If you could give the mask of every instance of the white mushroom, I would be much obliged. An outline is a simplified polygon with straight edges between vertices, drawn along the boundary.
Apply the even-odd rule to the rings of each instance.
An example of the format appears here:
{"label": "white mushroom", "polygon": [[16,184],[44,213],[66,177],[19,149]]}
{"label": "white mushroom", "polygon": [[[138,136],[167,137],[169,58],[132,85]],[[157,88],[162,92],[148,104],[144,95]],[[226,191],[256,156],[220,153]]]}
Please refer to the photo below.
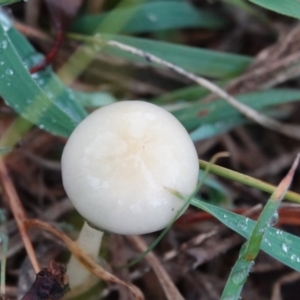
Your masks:
{"label": "white mushroom", "polygon": [[[101,230],[122,234],[144,234],[159,230],[167,226],[184,203],[167,190],[169,188],[177,191],[183,195],[189,196],[196,186],[198,175],[198,157],[194,146],[186,130],[175,117],[165,110],[150,103],[139,101],[123,101],[106,106],[97,110],[90,115],[75,129],[67,143],[62,156],[62,173],[64,187],[71,201],[82,216],[91,224]],[[93,243],[85,241],[81,243]]]}

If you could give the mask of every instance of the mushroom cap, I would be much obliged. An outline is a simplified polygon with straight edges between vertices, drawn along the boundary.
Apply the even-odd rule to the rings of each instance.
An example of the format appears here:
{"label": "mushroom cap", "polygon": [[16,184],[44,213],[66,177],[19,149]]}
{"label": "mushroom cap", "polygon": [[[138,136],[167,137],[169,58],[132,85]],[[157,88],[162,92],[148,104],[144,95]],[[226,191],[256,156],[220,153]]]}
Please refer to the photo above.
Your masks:
{"label": "mushroom cap", "polygon": [[159,230],[167,226],[184,202],[172,194],[167,188],[175,190],[185,196],[190,195],[196,187],[199,169],[197,154],[194,145],[185,129],[175,117],[161,107],[142,101],[123,101],[106,106],[95,111],[79,124],[70,137],[63,152],[62,159],[62,171],[63,183],[67,194],[77,210],[86,220],[102,230],[122,234],[144,234]]}

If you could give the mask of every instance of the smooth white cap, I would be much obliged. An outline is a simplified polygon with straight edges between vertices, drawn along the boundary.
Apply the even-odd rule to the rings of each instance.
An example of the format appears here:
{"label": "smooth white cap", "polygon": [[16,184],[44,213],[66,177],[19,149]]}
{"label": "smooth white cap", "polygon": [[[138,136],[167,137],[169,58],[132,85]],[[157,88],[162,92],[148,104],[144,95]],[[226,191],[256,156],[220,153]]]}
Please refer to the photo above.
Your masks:
{"label": "smooth white cap", "polygon": [[166,188],[171,188],[186,196],[190,195],[196,186],[199,171],[197,154],[194,145],[185,129],[175,117],[160,107],[143,101],[124,101],[112,104],[94,111],[74,130],[65,147],[62,158],[62,169],[63,183],[67,194],[80,214],[88,221],[103,230],[121,234],[144,234],[159,230],[167,226],[178,210],[182,207],[183,201],[169,192]]}

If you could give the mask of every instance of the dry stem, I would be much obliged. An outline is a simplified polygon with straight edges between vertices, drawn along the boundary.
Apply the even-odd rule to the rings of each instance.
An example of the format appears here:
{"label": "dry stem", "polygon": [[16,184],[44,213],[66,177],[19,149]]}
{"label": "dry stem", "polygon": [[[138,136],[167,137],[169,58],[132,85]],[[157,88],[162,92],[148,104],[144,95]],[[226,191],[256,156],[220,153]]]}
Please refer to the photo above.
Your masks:
{"label": "dry stem", "polygon": [[27,253],[32,265],[35,272],[37,273],[41,270],[38,262],[31,242],[26,229],[24,223],[27,219],[27,217],[17,193],[8,173],[6,166],[2,157],[0,157],[0,179],[7,198],[8,202],[17,224],[19,231]]}

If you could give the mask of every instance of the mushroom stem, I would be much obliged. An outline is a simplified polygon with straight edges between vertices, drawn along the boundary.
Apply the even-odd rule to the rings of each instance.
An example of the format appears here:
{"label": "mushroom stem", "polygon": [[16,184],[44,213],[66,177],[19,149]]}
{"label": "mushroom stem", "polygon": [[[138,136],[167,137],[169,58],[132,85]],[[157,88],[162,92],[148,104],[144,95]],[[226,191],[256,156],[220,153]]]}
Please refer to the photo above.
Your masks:
{"label": "mushroom stem", "polygon": [[[97,260],[102,240],[103,235],[104,233],[89,226],[85,221],[83,226],[76,242],[83,250],[95,260]],[[73,256],[71,256],[70,260],[67,267],[69,278],[69,284],[71,289],[81,285],[84,282],[91,276],[90,272],[84,268],[80,262]]]}

